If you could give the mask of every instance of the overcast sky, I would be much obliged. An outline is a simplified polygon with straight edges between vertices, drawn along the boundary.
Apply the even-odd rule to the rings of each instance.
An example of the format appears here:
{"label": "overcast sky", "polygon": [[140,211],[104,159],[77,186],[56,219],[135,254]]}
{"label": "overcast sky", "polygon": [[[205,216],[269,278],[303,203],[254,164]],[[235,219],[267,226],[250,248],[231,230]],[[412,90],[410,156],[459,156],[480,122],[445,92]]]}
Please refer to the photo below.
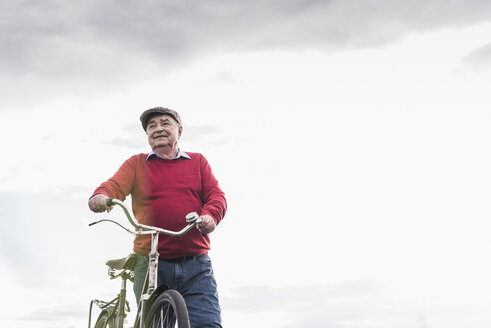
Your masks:
{"label": "overcast sky", "polygon": [[491,326],[490,166],[491,1],[381,1],[149,1],[0,1],[0,132],[3,154],[0,164],[0,205],[4,233],[0,241],[0,279],[4,296],[0,309],[0,324],[5,327],[71,328],[85,326],[91,298],[108,299],[120,284],[107,278],[104,261],[131,253],[132,237],[116,227],[100,225],[89,228],[88,223],[101,218],[123,218],[117,209],[109,214],[94,214],[87,209],[87,199],[99,184],[109,178],[130,155],[150,150],[137,117],[146,109],[158,105],[179,111],[185,124],[180,148],[205,154],[227,196],[230,211],[212,236],[212,257],[222,302],[224,325],[228,327],[458,328]]}

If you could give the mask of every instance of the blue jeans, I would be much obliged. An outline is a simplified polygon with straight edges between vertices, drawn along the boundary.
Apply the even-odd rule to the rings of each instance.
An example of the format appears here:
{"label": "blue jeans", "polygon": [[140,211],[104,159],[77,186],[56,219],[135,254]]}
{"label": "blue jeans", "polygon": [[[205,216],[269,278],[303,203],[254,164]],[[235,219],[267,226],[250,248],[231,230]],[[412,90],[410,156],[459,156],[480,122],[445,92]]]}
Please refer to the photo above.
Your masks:
{"label": "blue jeans", "polygon": [[[217,328],[221,328],[221,310],[219,304],[216,282],[213,275],[213,271],[211,261],[208,255],[202,255],[178,263],[170,262],[160,259],[158,265],[158,285],[164,284],[180,292],[184,297],[188,310],[191,326],[193,328],[209,327]],[[138,255],[136,269],[135,267],[134,291],[138,302],[140,298],[148,266],[148,257],[144,256]]]}

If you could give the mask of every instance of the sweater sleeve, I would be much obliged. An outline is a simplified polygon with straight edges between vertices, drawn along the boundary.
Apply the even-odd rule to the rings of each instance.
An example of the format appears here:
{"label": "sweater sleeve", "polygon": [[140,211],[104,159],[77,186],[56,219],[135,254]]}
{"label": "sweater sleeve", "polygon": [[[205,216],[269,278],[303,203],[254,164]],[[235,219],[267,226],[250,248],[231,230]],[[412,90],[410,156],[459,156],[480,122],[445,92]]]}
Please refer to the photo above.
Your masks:
{"label": "sweater sleeve", "polygon": [[107,181],[103,183],[96,189],[91,197],[97,194],[103,194],[111,198],[115,198],[124,201],[126,196],[130,194],[134,184],[136,173],[136,163],[137,159],[135,155],[124,162],[117,172]]}
{"label": "sweater sleeve", "polygon": [[208,162],[205,157],[202,157],[201,166],[201,179],[203,194],[203,202],[205,205],[201,214],[202,215],[209,214],[214,220],[217,225],[224,217],[227,209],[227,204],[224,193],[219,186],[218,182],[214,175]]}

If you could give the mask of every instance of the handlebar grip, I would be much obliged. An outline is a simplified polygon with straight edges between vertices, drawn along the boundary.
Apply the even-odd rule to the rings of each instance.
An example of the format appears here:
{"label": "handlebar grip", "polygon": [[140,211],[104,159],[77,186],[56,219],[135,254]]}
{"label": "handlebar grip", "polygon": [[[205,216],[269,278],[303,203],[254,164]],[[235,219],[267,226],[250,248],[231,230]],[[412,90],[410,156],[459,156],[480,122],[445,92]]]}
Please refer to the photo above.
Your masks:
{"label": "handlebar grip", "polygon": [[106,198],[106,206],[109,207],[114,205],[113,200],[112,198],[108,198],[107,200]]}

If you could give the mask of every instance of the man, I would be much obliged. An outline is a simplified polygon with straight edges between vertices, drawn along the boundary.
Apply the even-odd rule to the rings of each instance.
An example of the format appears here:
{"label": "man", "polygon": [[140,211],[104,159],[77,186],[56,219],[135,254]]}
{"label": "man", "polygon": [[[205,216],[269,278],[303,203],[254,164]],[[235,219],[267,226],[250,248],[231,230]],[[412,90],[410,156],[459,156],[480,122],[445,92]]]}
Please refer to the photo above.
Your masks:
{"label": "man", "polygon": [[[210,260],[207,254],[210,247],[209,233],[213,232],[225,214],[227,206],[223,191],[220,188],[206,159],[200,153],[185,153],[177,145],[183,130],[181,119],[177,112],[168,108],[156,107],[143,112],[140,118],[142,125],[148,136],[148,142],[152,150],[149,154],[137,154],[126,160],[113,177],[99,186],[88,201],[89,207],[94,212],[110,211],[106,204],[106,198],[115,198],[123,200],[131,193],[132,199],[132,210],[139,223],[176,231],[180,230],[186,225],[185,216],[190,212],[197,212],[203,222],[182,237],[159,236],[159,260],[158,285],[164,284],[181,292],[186,302],[192,327],[221,327],[220,309],[216,285]],[[134,251],[138,257],[135,275],[134,290],[138,301],[140,297],[147,268],[150,239],[142,234],[134,239]]]}

